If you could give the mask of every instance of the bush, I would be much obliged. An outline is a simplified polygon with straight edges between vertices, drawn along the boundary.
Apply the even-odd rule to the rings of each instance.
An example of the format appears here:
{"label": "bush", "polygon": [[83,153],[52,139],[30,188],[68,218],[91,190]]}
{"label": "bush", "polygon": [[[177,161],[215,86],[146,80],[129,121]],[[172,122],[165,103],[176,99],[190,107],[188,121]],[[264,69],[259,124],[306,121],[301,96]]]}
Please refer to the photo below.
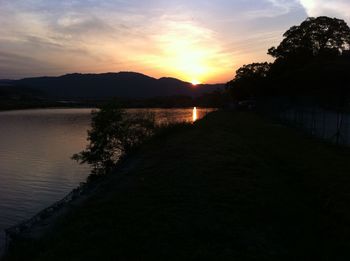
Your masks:
{"label": "bush", "polygon": [[91,128],[88,132],[88,139],[89,143],[84,151],[73,155],[72,158],[82,164],[86,163],[92,166],[92,174],[102,175],[108,172],[114,167],[121,157],[122,157],[138,146],[155,133],[156,126],[154,117],[155,116],[149,113],[143,113],[131,115],[127,114],[117,103],[111,102],[100,109],[92,112],[92,117]]}

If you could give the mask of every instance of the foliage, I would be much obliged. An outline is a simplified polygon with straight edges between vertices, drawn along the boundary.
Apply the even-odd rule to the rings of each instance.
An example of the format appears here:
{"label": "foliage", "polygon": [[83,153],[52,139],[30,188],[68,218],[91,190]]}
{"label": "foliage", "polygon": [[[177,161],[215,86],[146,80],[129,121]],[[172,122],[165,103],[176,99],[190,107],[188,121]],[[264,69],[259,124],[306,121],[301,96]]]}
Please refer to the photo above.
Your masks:
{"label": "foliage", "polygon": [[269,71],[271,64],[266,62],[262,63],[254,63],[246,65],[245,65],[237,70],[236,73],[236,79],[252,79],[252,80],[256,79],[265,78],[267,75]]}
{"label": "foliage", "polygon": [[278,47],[273,47],[268,50],[268,54],[276,58],[286,59],[292,56],[305,56],[303,57],[315,56],[325,54],[342,54],[343,51],[349,49],[350,41],[350,29],[344,20],[322,16],[317,18],[308,18],[298,26],[293,26],[284,34],[284,38]]}
{"label": "foliage", "polygon": [[284,34],[284,38],[278,47],[273,47],[268,50],[268,54],[277,59],[272,64],[264,63],[254,63],[244,66],[237,70],[235,78],[227,84],[233,96],[237,100],[241,100],[265,96],[312,96],[318,99],[325,97],[333,99],[336,97],[342,97],[341,102],[345,103],[344,97],[348,95],[349,91],[344,87],[350,84],[350,29],[345,21],[339,19],[326,17],[307,18],[301,25],[292,27]]}
{"label": "foliage", "polygon": [[237,70],[235,78],[227,84],[228,88],[230,89],[233,96],[235,100],[240,100],[254,97],[258,95],[262,89],[265,83],[265,80],[268,74],[272,64],[266,62],[264,63],[254,63],[245,65]]}
{"label": "foliage", "polygon": [[111,102],[103,107],[98,111],[93,111],[92,114],[91,130],[88,131],[88,138],[89,143],[84,151],[74,155],[72,158],[82,164],[86,163],[92,166],[93,170],[93,174],[103,174],[109,171],[113,168],[120,158],[128,153],[134,148],[143,142],[155,132],[155,121],[153,115],[148,114],[128,115],[116,102]]}

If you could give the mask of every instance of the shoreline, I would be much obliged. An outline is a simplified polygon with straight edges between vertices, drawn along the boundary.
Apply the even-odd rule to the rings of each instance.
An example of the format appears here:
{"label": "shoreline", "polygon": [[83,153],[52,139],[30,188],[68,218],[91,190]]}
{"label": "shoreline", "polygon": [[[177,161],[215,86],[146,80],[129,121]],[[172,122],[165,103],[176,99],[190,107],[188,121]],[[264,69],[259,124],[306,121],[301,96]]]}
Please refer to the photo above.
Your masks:
{"label": "shoreline", "polygon": [[[10,245],[13,239],[22,238],[40,237],[42,232],[43,232],[49,227],[51,222],[50,219],[54,219],[61,214],[62,210],[70,204],[76,203],[75,202],[86,193],[89,188],[87,183],[82,183],[70,192],[60,200],[45,208],[30,218],[23,221],[19,223],[4,230],[5,233],[6,245]],[[34,232],[36,229],[36,233]]]}
{"label": "shoreline", "polygon": [[350,243],[346,236],[350,233],[350,212],[348,208],[350,197],[348,191],[350,164],[350,149],[331,145],[252,113],[218,111],[191,125],[176,126],[146,144],[131,158],[125,159],[126,165],[104,178],[100,185],[83,204],[72,205],[72,209],[40,239],[27,242],[14,243],[7,260],[49,260],[53,261],[68,260],[185,260],[189,259],[198,260],[299,260],[327,258],[337,256],[348,260]]}
{"label": "shoreline", "polygon": [[[85,190],[89,190],[91,185],[92,184],[81,184],[66,195],[60,200],[57,201],[46,207],[35,215],[17,223],[17,224],[3,230],[6,235],[4,240],[0,240],[0,249],[1,247],[1,241],[4,242],[3,245],[6,245],[5,241],[10,242],[14,238],[20,237],[24,237],[32,232],[27,231],[32,231],[37,227],[43,229],[49,219],[53,219],[61,209],[67,207],[83,194]],[[68,109],[79,109],[73,107],[67,108],[69,107],[51,107],[45,109],[43,108],[19,110],[1,111],[0,114],[3,112],[22,111],[51,110],[60,109],[64,110]],[[94,108],[81,108],[84,109],[96,109]],[[156,108],[162,110],[167,110],[162,108]],[[138,108],[129,108],[132,109],[140,109]],[[192,107],[187,108],[192,110]],[[173,110],[170,107],[169,110]],[[34,233],[39,233],[38,231]]]}
{"label": "shoreline", "polygon": [[108,182],[110,176],[117,175],[117,178],[122,178],[125,173],[130,169],[130,164],[135,161],[131,155],[120,159],[114,170],[109,174],[92,181],[81,182],[77,187],[73,189],[65,196],[62,199],[55,202],[28,219],[22,221],[15,225],[0,231],[0,259],[6,256],[9,248],[13,242],[25,240],[37,240],[41,238],[51,231],[52,228],[60,218],[65,216],[72,209],[79,206],[97,191],[98,191],[99,187]]}
{"label": "shoreline", "polygon": [[60,200],[56,202],[45,208],[33,216],[27,219],[22,221],[15,225],[0,231],[0,259],[7,254],[8,249],[14,240],[26,240],[37,239],[41,237],[48,232],[57,219],[67,213],[69,207],[76,205],[84,200],[84,196],[86,197],[87,190],[91,189],[87,183],[82,183],[70,192]]}
{"label": "shoreline", "polygon": [[[0,109],[0,114],[1,112],[18,111],[26,111],[33,110],[58,109],[99,109],[96,107],[83,106],[81,107],[64,107],[57,106],[53,107],[42,107],[24,108],[4,109]],[[202,109],[219,109],[215,107],[197,106],[193,105],[195,106],[188,106],[168,107],[162,107],[158,106],[150,107],[152,106],[142,107],[122,107],[122,109],[160,109],[165,110],[170,109],[168,110],[177,109],[192,109],[195,107]]]}

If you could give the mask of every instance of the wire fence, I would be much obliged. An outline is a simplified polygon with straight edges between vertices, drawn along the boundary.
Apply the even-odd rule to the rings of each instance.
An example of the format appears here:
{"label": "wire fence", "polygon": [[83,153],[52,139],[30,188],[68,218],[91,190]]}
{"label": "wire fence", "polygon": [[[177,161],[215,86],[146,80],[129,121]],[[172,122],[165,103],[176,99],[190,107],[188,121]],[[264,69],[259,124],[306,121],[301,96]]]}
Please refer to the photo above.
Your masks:
{"label": "wire fence", "polygon": [[347,106],[338,106],[338,105],[316,102],[313,100],[307,99],[295,100],[291,101],[283,98],[273,98],[275,99],[264,100],[259,102],[257,108],[259,111],[269,115],[287,125],[301,129],[314,136],[329,141],[329,142],[341,145],[350,145],[350,110],[345,107]]}

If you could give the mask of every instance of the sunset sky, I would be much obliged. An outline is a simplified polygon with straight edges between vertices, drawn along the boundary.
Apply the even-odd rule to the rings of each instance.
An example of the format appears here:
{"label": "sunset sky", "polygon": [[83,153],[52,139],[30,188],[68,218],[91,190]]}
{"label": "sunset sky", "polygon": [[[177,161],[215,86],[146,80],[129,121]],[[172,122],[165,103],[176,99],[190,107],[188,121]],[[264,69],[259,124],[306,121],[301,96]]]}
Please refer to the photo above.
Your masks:
{"label": "sunset sky", "polygon": [[183,80],[213,83],[227,81],[233,78],[235,69],[246,63],[271,60],[266,53],[268,48],[277,44],[282,40],[282,35],[290,26],[299,24],[308,16],[325,15],[344,19],[350,23],[350,0],[191,0],[0,0],[0,78],[17,78],[47,75],[51,76],[74,72],[91,73],[129,71],[137,71],[158,78],[164,76],[176,77]]}

